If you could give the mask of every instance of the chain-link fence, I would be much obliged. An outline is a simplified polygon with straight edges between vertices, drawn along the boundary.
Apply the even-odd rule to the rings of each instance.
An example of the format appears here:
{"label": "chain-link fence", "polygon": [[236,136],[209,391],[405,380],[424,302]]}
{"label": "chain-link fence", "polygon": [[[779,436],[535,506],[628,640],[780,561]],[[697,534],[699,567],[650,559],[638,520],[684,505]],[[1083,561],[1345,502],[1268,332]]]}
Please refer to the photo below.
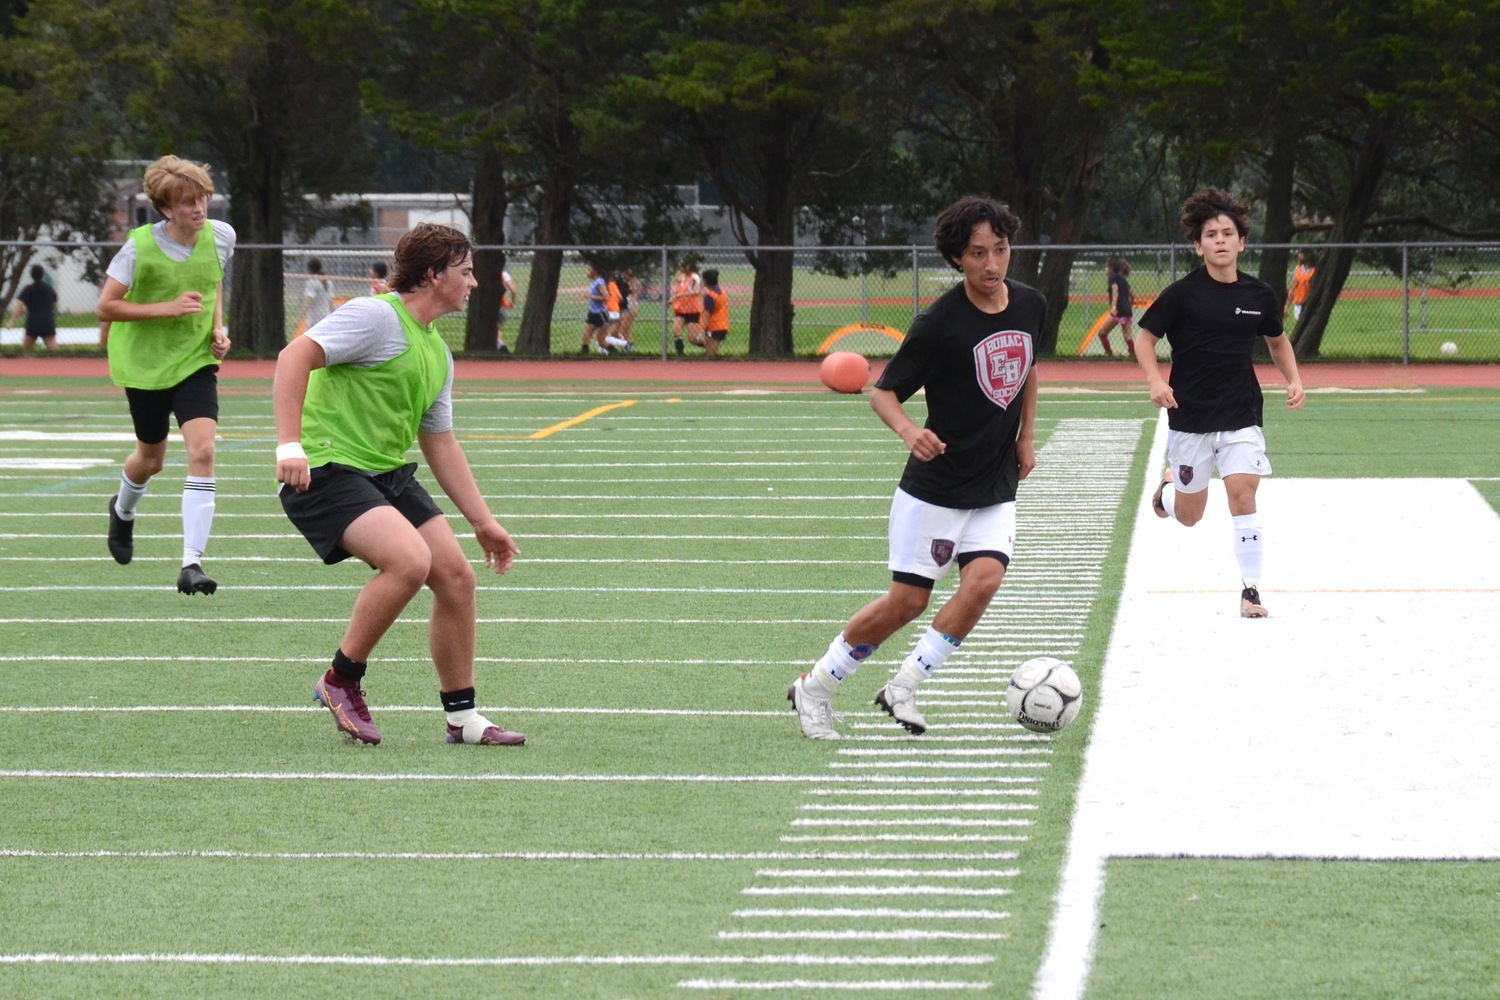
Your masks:
{"label": "chain-link fence", "polygon": [[[1427,244],[1359,244],[1353,266],[1332,311],[1319,349],[1324,359],[1500,361],[1500,245],[1467,243]],[[810,357],[840,348],[879,357],[892,354],[914,315],[959,279],[956,273],[931,247],[805,247],[754,251],[764,260],[777,253],[791,256],[790,339],[794,355]],[[758,272],[744,250],[735,247],[569,247],[562,251],[555,299],[541,317],[548,322],[550,355],[578,354],[586,331],[588,264],[629,284],[632,293],[614,337],[632,342],[637,355],[674,356],[671,284],[683,259],[693,261],[699,274],[713,269],[728,301],[729,333],[719,353],[733,358],[751,355],[749,321]],[[1107,258],[1127,259],[1137,318],[1160,289],[1198,264],[1190,245],[1017,247],[1017,260],[1066,251],[1072,255],[1066,306],[1059,322],[1056,357],[1103,357],[1099,331],[1108,306]],[[102,268],[116,250],[112,245],[0,243],[0,303],[8,321],[0,340],[9,349],[21,343],[23,321],[11,319],[16,292],[29,281],[29,265],[40,264],[59,293],[59,344],[74,350],[98,349],[98,324],[93,315]],[[391,262],[389,248],[290,245],[238,248],[230,270],[253,254],[279,254],[284,278],[282,324],[289,340],[304,323],[309,305],[326,292],[334,305],[372,291],[372,265]],[[495,345],[515,346],[541,247],[504,247],[505,267],[518,291],[496,333]],[[465,352],[466,316],[455,313],[437,322],[456,354]],[[1251,246],[1240,258],[1241,271],[1256,275],[1266,246]],[[1327,244],[1292,246],[1286,286],[1299,249],[1321,254]],[[683,356],[705,354],[688,339]]]}

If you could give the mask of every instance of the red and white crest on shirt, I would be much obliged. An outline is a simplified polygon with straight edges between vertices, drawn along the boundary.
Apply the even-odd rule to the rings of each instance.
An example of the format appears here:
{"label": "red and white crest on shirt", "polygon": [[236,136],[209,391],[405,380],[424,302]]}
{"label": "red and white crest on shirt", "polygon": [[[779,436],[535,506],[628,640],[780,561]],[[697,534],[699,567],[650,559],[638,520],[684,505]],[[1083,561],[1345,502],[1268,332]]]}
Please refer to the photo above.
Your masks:
{"label": "red and white crest on shirt", "polygon": [[976,373],[980,387],[990,399],[1002,408],[1008,408],[1022,389],[1033,358],[1033,347],[1031,335],[1023,331],[999,331],[982,340],[974,349]]}

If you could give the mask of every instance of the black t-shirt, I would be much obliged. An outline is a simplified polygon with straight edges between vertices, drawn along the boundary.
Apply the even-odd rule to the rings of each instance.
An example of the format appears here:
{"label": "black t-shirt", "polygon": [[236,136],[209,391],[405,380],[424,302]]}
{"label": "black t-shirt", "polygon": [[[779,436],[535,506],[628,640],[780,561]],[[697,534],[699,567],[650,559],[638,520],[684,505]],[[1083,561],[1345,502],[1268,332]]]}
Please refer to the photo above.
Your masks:
{"label": "black t-shirt", "polygon": [[1113,286],[1118,286],[1119,291],[1115,297],[1112,315],[1128,317],[1133,315],[1133,302],[1131,290],[1128,281],[1122,274],[1111,274],[1108,279],[1108,285]]}
{"label": "black t-shirt", "polygon": [[969,300],[961,283],[941,296],[914,320],[907,336],[875,386],[892,391],[903,403],[920,388],[925,388],[928,413],[926,424],[946,445],[946,452],[927,462],[909,458],[899,486],[919,500],[947,508],[974,509],[1016,499],[1018,464],[1014,448],[1020,427],[1022,390],[1035,362],[1034,347],[1045,314],[1045,299],[1035,288],[1007,279],[1009,306],[997,315],[983,312]]}
{"label": "black t-shirt", "polygon": [[26,330],[27,334],[52,336],[55,332],[57,293],[51,286],[42,281],[35,281],[21,290],[17,297],[26,307]]}
{"label": "black t-shirt", "polygon": [[1268,284],[1238,271],[1235,283],[1219,283],[1201,266],[1167,287],[1140,318],[1139,327],[1170,343],[1172,359],[1168,381],[1178,406],[1167,411],[1170,429],[1194,433],[1208,433],[1262,425],[1263,398],[1253,365],[1253,349],[1257,338],[1282,336],[1281,311]]}

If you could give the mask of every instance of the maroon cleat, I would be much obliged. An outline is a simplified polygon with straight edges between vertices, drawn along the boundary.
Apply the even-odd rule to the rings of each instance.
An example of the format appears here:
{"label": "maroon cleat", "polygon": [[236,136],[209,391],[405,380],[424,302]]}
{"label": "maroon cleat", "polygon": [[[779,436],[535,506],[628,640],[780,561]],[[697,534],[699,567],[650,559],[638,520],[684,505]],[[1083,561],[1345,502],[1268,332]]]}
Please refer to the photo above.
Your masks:
{"label": "maroon cleat", "polygon": [[346,686],[329,679],[330,675],[326,674],[315,683],[315,700],[333,714],[338,729],[356,741],[371,745],[378,744],[382,738],[378,728],[374,725],[358,684]]}
{"label": "maroon cleat", "polygon": [[464,726],[447,725],[446,741],[450,744],[461,744],[499,746],[516,746],[523,745],[526,738],[524,734],[505,730],[482,717]]}

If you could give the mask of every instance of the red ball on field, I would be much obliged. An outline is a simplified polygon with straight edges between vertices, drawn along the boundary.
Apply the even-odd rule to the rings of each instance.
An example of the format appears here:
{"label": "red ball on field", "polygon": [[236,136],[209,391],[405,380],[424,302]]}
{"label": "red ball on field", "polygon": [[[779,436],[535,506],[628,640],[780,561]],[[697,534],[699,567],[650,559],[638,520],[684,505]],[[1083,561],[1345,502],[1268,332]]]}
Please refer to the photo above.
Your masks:
{"label": "red ball on field", "polygon": [[860,354],[847,351],[840,351],[826,355],[820,366],[820,378],[824,385],[837,392],[854,394],[861,393],[869,378],[869,362]]}

